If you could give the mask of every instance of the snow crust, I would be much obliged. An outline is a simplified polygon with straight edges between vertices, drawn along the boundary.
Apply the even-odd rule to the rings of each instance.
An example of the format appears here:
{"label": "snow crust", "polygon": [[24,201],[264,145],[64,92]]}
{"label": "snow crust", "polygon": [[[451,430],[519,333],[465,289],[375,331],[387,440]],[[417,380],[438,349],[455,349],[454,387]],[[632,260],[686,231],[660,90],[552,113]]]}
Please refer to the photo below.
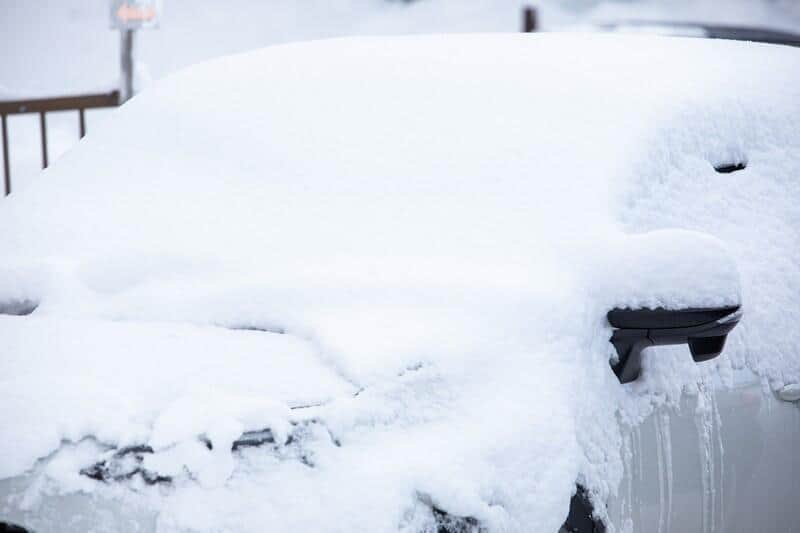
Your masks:
{"label": "snow crust", "polygon": [[[654,37],[562,34],[343,39],[274,47],[201,64],[169,77],[126,104],[104,130],[94,132],[25,189],[0,202],[0,304],[38,303],[33,315],[0,317],[0,433],[16,437],[0,443],[0,478],[32,472],[42,480],[3,503],[35,518],[42,494],[82,491],[144,506],[156,514],[158,530],[261,531],[266,522],[275,530],[434,531],[437,509],[495,531],[557,531],[577,480],[602,502],[622,478],[622,431],[710,376],[747,366],[777,388],[800,382],[798,343],[799,188],[800,56],[793,48]],[[741,304],[746,314],[722,357],[703,365],[694,365],[685,349],[648,353],[641,381],[621,387],[607,363],[613,355],[604,313],[615,306],[693,307]],[[167,487],[128,480],[124,491],[75,474],[125,446],[150,445],[143,468],[173,479]],[[276,445],[230,451],[242,432],[271,430]],[[713,167],[746,162],[746,170],[720,175]]]}

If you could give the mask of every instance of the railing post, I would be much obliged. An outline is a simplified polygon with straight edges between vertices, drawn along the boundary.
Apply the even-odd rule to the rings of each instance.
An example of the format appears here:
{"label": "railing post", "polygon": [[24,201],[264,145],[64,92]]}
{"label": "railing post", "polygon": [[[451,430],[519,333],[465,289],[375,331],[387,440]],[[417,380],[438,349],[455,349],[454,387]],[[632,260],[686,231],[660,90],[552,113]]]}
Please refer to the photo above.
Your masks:
{"label": "railing post", "polygon": [[47,145],[46,122],[45,114],[44,110],[39,113],[40,117],[40,130],[41,134],[42,154],[42,168],[44,169],[48,167]]}
{"label": "railing post", "polygon": [[9,156],[7,132],[6,114],[2,114],[0,117],[2,124],[2,146],[3,150],[4,172],[5,195],[8,196],[11,192],[10,171]]}
{"label": "railing post", "polygon": [[526,33],[536,32],[538,24],[536,7],[529,6],[525,6],[523,12],[522,31]]}
{"label": "railing post", "polygon": [[85,109],[81,108],[78,110],[79,114],[79,126],[80,138],[83,138],[85,135],[85,117],[84,110]]}
{"label": "railing post", "polygon": [[120,60],[122,77],[120,103],[123,103],[133,96],[133,60],[132,56],[133,44],[133,30],[129,29],[124,29],[120,31],[121,39],[120,54]]}

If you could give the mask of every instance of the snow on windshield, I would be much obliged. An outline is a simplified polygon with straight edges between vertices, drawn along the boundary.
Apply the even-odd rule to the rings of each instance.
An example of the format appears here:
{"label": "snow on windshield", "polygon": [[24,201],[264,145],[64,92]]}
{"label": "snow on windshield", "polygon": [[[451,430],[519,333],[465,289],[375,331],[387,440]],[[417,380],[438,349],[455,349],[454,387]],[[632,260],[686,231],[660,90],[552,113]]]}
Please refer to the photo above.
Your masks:
{"label": "snow on windshield", "polygon": [[[159,530],[273,530],[424,531],[448,516],[488,530],[558,530],[578,480],[600,499],[615,491],[623,471],[620,449],[623,429],[712,374],[748,365],[776,387],[800,381],[796,333],[800,244],[798,212],[800,57],[796,50],[773,46],[650,37],[561,34],[344,39],[275,47],[205,63],[170,76],[122,107],[112,125],[95,132],[23,190],[0,202],[0,303],[10,306],[39,305],[29,316],[0,316],[3,343],[0,430],[0,477],[14,477],[33,470],[39,480],[3,504],[29,512],[34,525],[45,495],[85,491],[142,505],[155,515]],[[720,359],[698,366],[680,349],[647,360],[641,381],[621,387],[607,363],[613,355],[605,312],[614,307],[699,307],[743,303],[746,315]],[[714,168],[738,163],[747,168],[727,175]]]}

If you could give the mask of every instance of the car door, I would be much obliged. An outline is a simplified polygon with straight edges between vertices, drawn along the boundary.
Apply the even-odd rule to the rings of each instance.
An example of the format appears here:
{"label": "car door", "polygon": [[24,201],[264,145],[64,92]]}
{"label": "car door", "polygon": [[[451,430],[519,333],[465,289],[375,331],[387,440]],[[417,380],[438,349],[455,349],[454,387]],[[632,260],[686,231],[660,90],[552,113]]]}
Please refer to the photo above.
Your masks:
{"label": "car door", "polygon": [[797,515],[800,461],[796,443],[800,443],[800,412],[790,396],[774,393],[746,368],[734,372],[732,385],[724,386],[716,376],[700,386],[697,394],[684,394],[679,408],[661,406],[640,426],[631,431],[625,438],[625,473],[617,495],[607,503],[612,524],[621,532],[781,532],[800,531]]}

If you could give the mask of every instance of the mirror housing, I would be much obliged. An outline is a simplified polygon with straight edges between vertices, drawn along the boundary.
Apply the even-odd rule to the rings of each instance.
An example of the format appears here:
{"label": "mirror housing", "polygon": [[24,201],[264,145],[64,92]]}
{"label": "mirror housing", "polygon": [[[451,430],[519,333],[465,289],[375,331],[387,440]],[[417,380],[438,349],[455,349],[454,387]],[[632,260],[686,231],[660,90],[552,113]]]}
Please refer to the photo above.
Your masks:
{"label": "mirror housing", "polygon": [[722,353],[727,335],[740,320],[742,313],[739,306],[713,308],[694,308],[671,310],[662,308],[650,309],[614,309],[607,314],[608,321],[615,329],[610,340],[618,353],[618,362],[611,366],[622,384],[637,380],[641,371],[641,352],[649,346],[687,344],[695,362],[707,361]]}

